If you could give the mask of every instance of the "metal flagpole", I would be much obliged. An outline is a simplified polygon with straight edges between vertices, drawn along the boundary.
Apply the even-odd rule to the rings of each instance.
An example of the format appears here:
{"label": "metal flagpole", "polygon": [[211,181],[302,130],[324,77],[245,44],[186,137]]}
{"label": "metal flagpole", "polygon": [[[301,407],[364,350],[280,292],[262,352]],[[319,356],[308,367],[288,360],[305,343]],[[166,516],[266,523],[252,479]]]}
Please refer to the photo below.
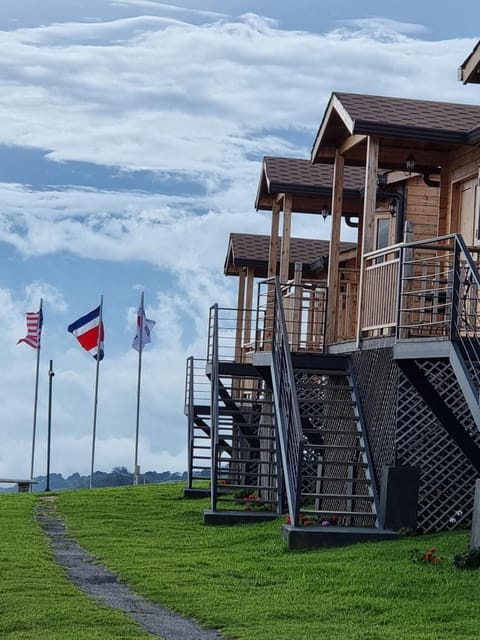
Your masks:
{"label": "metal flagpole", "polygon": [[50,491],[50,468],[51,446],[51,436],[52,402],[52,386],[54,374],[53,367],[53,360],[50,360],[50,365],[48,373],[49,379],[48,411],[48,417],[47,440],[47,461],[46,482],[45,491]]}
{"label": "metal flagpole", "polygon": [[[30,479],[33,479],[34,469],[35,450],[36,434],[37,413],[38,401],[39,371],[41,343],[41,335],[40,337],[41,328],[40,323],[41,323],[43,299],[41,297],[39,308],[38,329],[37,327],[39,343],[38,341],[38,345],[36,363],[35,390],[34,393],[33,425],[32,434],[31,460],[30,473]],[[30,485],[30,492],[32,489],[32,485]]]}
{"label": "metal flagpole", "polygon": [[139,321],[138,332],[139,330],[138,359],[137,395],[136,420],[135,449],[134,470],[134,485],[138,485],[139,481],[140,469],[138,463],[138,451],[139,429],[140,403],[141,373],[143,342],[144,305],[144,292],[142,292],[141,297]]}
{"label": "metal flagpole", "polygon": [[90,477],[89,488],[93,488],[94,461],[95,453],[96,426],[97,418],[98,392],[99,373],[100,355],[100,350],[102,334],[103,300],[103,295],[101,295],[100,303],[99,322],[99,327],[97,344],[96,370],[94,404],[93,421],[92,443],[91,460]]}

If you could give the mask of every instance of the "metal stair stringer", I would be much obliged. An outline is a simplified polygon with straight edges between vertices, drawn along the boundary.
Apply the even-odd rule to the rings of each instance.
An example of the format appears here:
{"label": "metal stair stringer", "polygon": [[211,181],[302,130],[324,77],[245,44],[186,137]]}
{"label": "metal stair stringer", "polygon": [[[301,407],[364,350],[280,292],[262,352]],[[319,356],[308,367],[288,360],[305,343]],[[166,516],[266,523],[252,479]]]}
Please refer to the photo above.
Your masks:
{"label": "metal stair stringer", "polygon": [[[463,395],[472,415],[472,417],[478,430],[480,431],[480,415],[479,392],[472,383],[472,378],[469,374],[465,358],[462,356],[460,346],[454,341],[450,342],[449,360],[458,382],[462,390]],[[480,365],[479,361],[476,365]]]}

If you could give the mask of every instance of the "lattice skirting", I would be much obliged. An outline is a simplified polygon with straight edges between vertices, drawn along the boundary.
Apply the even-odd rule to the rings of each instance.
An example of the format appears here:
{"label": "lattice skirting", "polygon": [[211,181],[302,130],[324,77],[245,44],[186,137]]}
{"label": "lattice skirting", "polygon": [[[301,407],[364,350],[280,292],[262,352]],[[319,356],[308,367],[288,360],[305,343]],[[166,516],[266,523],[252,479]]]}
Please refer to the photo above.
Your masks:
{"label": "lattice skirting", "polygon": [[[387,347],[379,349],[365,349],[352,355],[352,362],[367,430],[377,481],[381,478],[382,466],[394,464],[420,467],[420,482],[418,520],[418,527],[421,532],[432,532],[469,525],[471,520],[476,471],[421,397],[395,363],[392,348]],[[480,435],[476,429],[460,388],[448,362],[442,361],[425,361],[418,364],[471,436],[473,446],[480,445]]]}

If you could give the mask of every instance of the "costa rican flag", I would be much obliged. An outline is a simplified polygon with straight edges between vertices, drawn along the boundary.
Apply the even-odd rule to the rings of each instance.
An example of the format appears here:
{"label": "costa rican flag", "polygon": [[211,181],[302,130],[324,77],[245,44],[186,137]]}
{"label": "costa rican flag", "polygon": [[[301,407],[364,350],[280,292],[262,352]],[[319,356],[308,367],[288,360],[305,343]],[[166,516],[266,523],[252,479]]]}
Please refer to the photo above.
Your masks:
{"label": "costa rican flag", "polygon": [[104,329],[103,322],[100,322],[100,306],[78,319],[68,326],[68,332],[72,333],[77,339],[81,346],[87,351],[96,359],[99,348],[98,358],[101,362],[104,356]]}
{"label": "costa rican flag", "polygon": [[40,349],[40,344],[41,332],[43,321],[43,316],[41,308],[38,312],[26,312],[26,318],[27,334],[24,338],[20,338],[17,342],[17,344],[24,342],[31,347],[35,349]]}

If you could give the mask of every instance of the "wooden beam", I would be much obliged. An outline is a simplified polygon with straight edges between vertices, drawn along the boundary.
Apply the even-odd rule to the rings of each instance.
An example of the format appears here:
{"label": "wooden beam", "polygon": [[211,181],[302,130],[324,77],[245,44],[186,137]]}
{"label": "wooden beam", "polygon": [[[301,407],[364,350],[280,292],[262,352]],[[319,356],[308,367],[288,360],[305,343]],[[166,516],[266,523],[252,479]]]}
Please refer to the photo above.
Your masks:
{"label": "wooden beam", "polygon": [[328,267],[328,300],[326,326],[326,340],[327,344],[334,342],[337,334],[337,308],[339,285],[339,257],[341,225],[341,216],[343,205],[344,165],[344,158],[337,149],[334,166],[333,185],[332,199],[331,232]]}
{"label": "wooden beam", "polygon": [[366,135],[360,135],[356,134],[350,136],[340,145],[339,150],[340,154],[343,155],[351,149],[356,146],[366,141],[367,137]]}
{"label": "wooden beam", "polygon": [[280,268],[279,279],[280,277],[280,283],[285,284],[288,280],[290,256],[291,221],[292,211],[292,198],[290,194],[285,194],[283,212],[283,227],[281,245]]}
{"label": "wooden beam", "polygon": [[272,211],[271,230],[269,244],[269,254],[268,265],[267,278],[272,278],[276,276],[277,272],[278,251],[279,237],[279,231],[280,205],[278,202],[274,202],[272,206]]}

